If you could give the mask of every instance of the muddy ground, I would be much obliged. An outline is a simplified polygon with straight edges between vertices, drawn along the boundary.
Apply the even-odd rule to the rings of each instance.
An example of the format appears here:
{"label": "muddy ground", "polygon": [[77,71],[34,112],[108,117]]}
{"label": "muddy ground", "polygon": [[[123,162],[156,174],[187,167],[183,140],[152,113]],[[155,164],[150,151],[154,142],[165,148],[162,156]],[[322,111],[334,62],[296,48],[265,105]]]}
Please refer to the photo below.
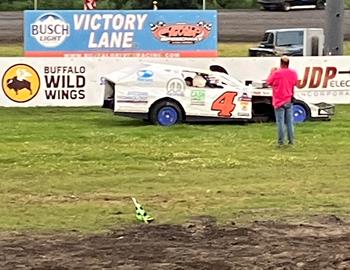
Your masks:
{"label": "muddy ground", "polygon": [[117,230],[102,234],[83,236],[76,233],[53,235],[39,235],[7,233],[0,233],[0,269],[40,269],[44,270],[83,269],[121,269],[125,270],[138,269],[158,270],[156,269],[177,270],[205,269],[209,270],[246,269],[350,269],[350,223],[345,222],[334,216],[316,217],[311,223],[300,223],[290,224],[271,222],[255,222],[246,226],[241,226],[234,224],[219,226],[212,217],[195,217],[185,224],[176,225],[145,224],[122,230]]}

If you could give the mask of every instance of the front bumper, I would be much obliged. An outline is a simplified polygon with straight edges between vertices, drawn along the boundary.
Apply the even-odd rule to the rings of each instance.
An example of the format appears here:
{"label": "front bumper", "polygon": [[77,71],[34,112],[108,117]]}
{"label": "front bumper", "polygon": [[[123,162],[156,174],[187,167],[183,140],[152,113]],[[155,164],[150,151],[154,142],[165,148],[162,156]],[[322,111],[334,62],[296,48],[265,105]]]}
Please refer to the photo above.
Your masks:
{"label": "front bumper", "polygon": [[324,117],[331,116],[335,114],[335,105],[330,104],[322,102],[320,103],[318,103],[314,105],[318,107],[318,114],[320,117]]}

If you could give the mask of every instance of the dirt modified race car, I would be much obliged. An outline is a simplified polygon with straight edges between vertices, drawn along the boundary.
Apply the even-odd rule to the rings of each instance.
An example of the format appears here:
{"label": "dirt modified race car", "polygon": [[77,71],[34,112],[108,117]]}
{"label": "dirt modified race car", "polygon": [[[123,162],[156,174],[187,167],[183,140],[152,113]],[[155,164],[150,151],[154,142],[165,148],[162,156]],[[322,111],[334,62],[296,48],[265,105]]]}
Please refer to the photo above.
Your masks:
{"label": "dirt modified race car", "polygon": [[[208,70],[169,65],[148,63],[141,63],[134,66],[125,68],[104,76],[104,84],[105,90],[103,107],[112,109],[118,115],[137,118],[149,121],[154,124],[168,126],[178,123],[196,121],[265,121],[274,120],[274,111],[272,106],[271,89],[263,87],[259,88],[253,88],[253,84],[247,82],[247,85],[227,74],[226,70],[217,66],[211,66]],[[332,113],[332,105],[309,104],[301,100],[297,100],[294,111],[294,118],[296,123],[315,118],[328,119]]]}

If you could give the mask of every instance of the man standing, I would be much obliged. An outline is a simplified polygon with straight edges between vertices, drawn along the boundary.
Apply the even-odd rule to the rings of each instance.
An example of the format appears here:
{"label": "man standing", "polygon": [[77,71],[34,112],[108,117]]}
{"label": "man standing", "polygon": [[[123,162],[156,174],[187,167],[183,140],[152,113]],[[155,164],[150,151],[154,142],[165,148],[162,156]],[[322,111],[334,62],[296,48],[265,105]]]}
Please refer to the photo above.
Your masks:
{"label": "man standing", "polygon": [[278,132],[278,145],[283,145],[285,136],[285,126],[287,127],[288,143],[293,145],[294,141],[293,111],[293,105],[292,105],[294,93],[294,87],[297,83],[298,79],[296,71],[289,68],[289,58],[286,56],[282,56],[280,60],[280,69],[272,69],[270,74],[267,80],[268,85],[272,86],[273,92],[272,99],[272,103],[274,108]]}
{"label": "man standing", "polygon": [[96,0],[84,0],[84,10],[91,10],[96,9]]}

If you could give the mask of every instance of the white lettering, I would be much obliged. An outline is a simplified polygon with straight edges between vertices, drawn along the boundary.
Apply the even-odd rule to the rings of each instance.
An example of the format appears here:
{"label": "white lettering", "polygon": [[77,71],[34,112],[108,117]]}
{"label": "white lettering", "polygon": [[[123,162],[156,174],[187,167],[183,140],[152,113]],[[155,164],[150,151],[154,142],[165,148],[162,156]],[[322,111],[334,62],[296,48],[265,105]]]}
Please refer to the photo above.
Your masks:
{"label": "white lettering", "polygon": [[125,30],[134,30],[135,28],[135,22],[136,18],[134,14],[127,14],[124,27]]}
{"label": "white lettering", "polygon": [[97,45],[94,41],[95,37],[95,33],[93,32],[91,32],[90,35],[89,39],[88,48],[97,48]]}
{"label": "white lettering", "polygon": [[110,14],[93,14],[95,15],[87,14],[83,14],[79,15],[74,13],[73,17],[74,27],[75,30],[91,30],[95,31],[101,29],[102,27],[105,31],[111,28],[116,31],[121,29],[126,30],[142,30],[147,18],[147,14],[114,14],[116,15]]}
{"label": "white lettering", "polygon": [[97,22],[97,21],[102,19],[101,15],[97,14],[95,15],[91,18],[91,29],[95,31],[99,29],[101,27],[101,23]]}
{"label": "white lettering", "polygon": [[75,13],[73,17],[74,25],[74,29],[76,30],[80,30],[83,24],[84,18],[85,20],[85,15],[80,15],[80,16],[76,14]]}
{"label": "white lettering", "polygon": [[124,38],[122,47],[125,48],[132,48],[133,42],[134,33],[132,32],[125,32],[124,34]]}
{"label": "white lettering", "polygon": [[134,33],[132,32],[112,32],[114,33],[103,32],[100,38],[98,40],[94,32],[91,32],[90,34],[88,46],[90,48],[132,48],[133,44]]}
{"label": "white lettering", "polygon": [[118,30],[122,29],[124,22],[124,16],[120,14],[118,14],[114,16],[112,20],[112,26],[114,30]]}
{"label": "white lettering", "polygon": [[113,15],[111,14],[103,14],[102,17],[105,21],[104,26],[104,30],[108,30],[110,23],[110,22],[113,17]]}
{"label": "white lettering", "polygon": [[87,13],[85,21],[84,30],[89,30],[89,24],[91,16],[92,15],[88,14]]}
{"label": "white lettering", "polygon": [[100,40],[98,44],[98,48],[109,48],[109,39],[108,32],[103,32],[101,36]]}
{"label": "white lettering", "polygon": [[138,14],[136,15],[138,23],[138,28],[136,29],[141,30],[143,29],[143,26],[147,18],[147,14]]}

